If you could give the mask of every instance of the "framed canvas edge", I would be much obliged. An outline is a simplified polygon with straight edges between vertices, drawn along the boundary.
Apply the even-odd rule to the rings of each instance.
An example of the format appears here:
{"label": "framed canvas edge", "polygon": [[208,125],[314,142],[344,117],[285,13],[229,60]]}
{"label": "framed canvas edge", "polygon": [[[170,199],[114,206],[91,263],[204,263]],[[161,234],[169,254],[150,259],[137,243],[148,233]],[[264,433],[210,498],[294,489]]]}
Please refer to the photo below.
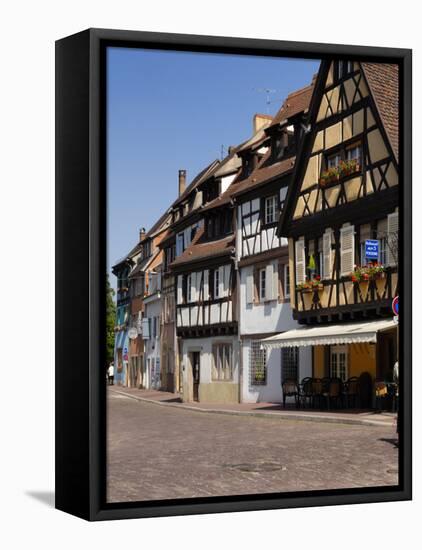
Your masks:
{"label": "framed canvas edge", "polygon": [[[88,163],[85,167],[89,189],[89,265],[85,266],[89,273],[89,355],[89,372],[88,391],[81,394],[89,396],[86,407],[88,411],[89,439],[82,442],[84,460],[89,466],[88,485],[84,494],[88,494],[88,502],[84,502],[80,512],[68,509],[66,505],[56,507],[92,521],[116,519],[260,510],[293,507],[304,507],[406,500],[412,499],[411,414],[411,369],[403,375],[402,384],[405,398],[400,417],[402,448],[400,460],[400,489],[370,490],[349,492],[323,491],[324,495],[310,493],[305,496],[286,495],[282,497],[264,495],[215,499],[211,502],[150,503],[105,503],[104,496],[105,456],[102,450],[102,432],[105,420],[99,411],[105,407],[105,385],[101,387],[100,354],[98,343],[102,339],[99,319],[103,305],[98,281],[105,276],[99,271],[105,250],[101,250],[101,224],[104,220],[104,185],[101,160],[105,145],[105,137],[101,123],[104,106],[101,102],[101,94],[105,83],[101,81],[102,48],[112,44],[122,46],[179,49],[231,52],[244,54],[302,56],[318,58],[349,56],[400,63],[401,72],[401,91],[400,152],[402,181],[401,206],[406,212],[406,217],[401,216],[401,258],[406,258],[406,270],[402,260],[400,264],[402,309],[400,329],[402,360],[411,365],[411,110],[411,74],[412,52],[408,49],[287,42],[274,40],[215,37],[98,29],[90,29],[76,35],[89,34],[89,132]],[[59,383],[56,387],[59,399],[64,389]],[[56,453],[56,460],[67,462],[66,458]],[[60,368],[56,358],[56,374]],[[58,267],[58,273],[62,273],[64,268]]]}

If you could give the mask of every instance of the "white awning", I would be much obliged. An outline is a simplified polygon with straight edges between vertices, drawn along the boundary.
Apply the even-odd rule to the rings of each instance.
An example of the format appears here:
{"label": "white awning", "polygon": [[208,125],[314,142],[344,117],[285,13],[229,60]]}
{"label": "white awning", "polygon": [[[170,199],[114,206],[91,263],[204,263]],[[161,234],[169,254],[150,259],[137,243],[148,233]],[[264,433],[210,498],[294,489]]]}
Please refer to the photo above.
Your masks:
{"label": "white awning", "polygon": [[314,326],[305,326],[295,329],[261,340],[262,347],[270,348],[295,347],[307,346],[324,345],[346,344],[371,342],[376,344],[377,338],[377,332],[391,330],[397,326],[394,320],[378,320],[361,323],[349,323],[332,325]]}

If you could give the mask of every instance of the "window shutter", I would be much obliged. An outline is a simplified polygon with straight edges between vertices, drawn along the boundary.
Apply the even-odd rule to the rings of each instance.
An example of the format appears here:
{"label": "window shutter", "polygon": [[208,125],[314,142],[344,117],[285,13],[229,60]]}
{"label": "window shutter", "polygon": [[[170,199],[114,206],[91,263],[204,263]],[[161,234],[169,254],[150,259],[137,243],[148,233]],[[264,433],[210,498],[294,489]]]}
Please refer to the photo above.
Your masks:
{"label": "window shutter", "polygon": [[196,290],[197,288],[196,284],[197,280],[197,274],[196,272],[192,272],[190,275],[191,291],[191,300],[192,302],[196,302],[197,300],[197,294]]}
{"label": "window shutter", "polygon": [[396,212],[388,215],[388,222],[387,229],[388,233],[387,242],[387,249],[386,253],[387,265],[397,265],[398,249],[398,241],[399,221],[398,212]]}
{"label": "window shutter", "polygon": [[224,266],[220,266],[218,269],[219,273],[219,296],[220,298],[224,296]]}
{"label": "window shutter", "polygon": [[273,264],[273,279],[272,277],[273,300],[277,300],[279,297],[279,280],[278,267],[278,263],[274,263],[276,264]]}
{"label": "window shutter", "polygon": [[274,275],[273,264],[270,264],[266,266],[265,277],[266,282],[265,293],[265,301],[273,300],[274,299],[273,292],[273,281]]}
{"label": "window shutter", "polygon": [[142,321],[142,331],[143,339],[150,339],[150,333],[149,326],[150,326],[148,318],[143,318]]}
{"label": "window shutter", "polygon": [[297,240],[295,244],[296,266],[296,284],[304,283],[305,279],[305,252],[304,241],[302,237],[301,239]]}
{"label": "window shutter", "polygon": [[225,266],[224,267],[224,296],[229,296],[230,278],[231,265],[227,265]]}
{"label": "window shutter", "polygon": [[181,275],[180,274],[177,278],[177,304],[181,304],[183,301],[183,276]]}
{"label": "window shutter", "polygon": [[203,273],[204,280],[203,285],[203,300],[206,301],[209,299],[209,270],[205,270]]}
{"label": "window shutter", "polygon": [[331,247],[332,243],[331,238],[332,240],[332,234],[330,229],[324,233],[323,238],[323,266],[322,264],[323,269],[323,273],[321,274],[324,279],[331,279],[332,275],[332,249]]}
{"label": "window shutter", "polygon": [[246,276],[246,301],[248,304],[252,304],[254,300],[254,278],[253,274],[251,274]]}
{"label": "window shutter", "polygon": [[340,270],[342,275],[349,275],[353,271],[354,267],[354,226],[348,226],[341,228],[340,232],[341,264]]}
{"label": "window shutter", "polygon": [[198,302],[201,296],[200,295],[202,281],[203,273],[202,271],[196,273],[196,277],[195,296],[195,301]]}

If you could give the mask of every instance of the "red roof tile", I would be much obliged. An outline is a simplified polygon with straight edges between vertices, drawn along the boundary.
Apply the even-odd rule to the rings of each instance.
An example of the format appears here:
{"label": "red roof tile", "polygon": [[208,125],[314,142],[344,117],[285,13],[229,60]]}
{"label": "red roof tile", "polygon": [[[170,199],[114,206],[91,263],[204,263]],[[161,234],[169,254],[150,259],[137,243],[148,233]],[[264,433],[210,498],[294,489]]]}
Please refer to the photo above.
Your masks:
{"label": "red roof tile", "polygon": [[188,263],[201,260],[207,258],[211,258],[233,254],[235,244],[234,235],[230,235],[222,239],[211,241],[206,241],[204,237],[204,230],[202,227],[196,234],[191,244],[186,249],[170,266],[171,268]]}
{"label": "red roof tile", "polygon": [[374,98],[376,105],[396,158],[398,161],[399,149],[399,72],[397,64],[375,63],[365,63],[361,64],[368,84]]}

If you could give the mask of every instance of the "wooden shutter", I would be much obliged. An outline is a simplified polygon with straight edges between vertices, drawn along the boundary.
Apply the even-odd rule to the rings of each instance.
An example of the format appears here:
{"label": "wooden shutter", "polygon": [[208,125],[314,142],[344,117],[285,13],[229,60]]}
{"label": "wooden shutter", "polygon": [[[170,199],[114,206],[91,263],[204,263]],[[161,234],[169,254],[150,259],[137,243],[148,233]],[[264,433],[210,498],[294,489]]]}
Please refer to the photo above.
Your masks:
{"label": "wooden shutter", "polygon": [[386,253],[387,265],[396,265],[397,261],[398,253],[398,241],[399,221],[398,212],[396,212],[388,215],[387,228],[387,248]]}
{"label": "wooden shutter", "polygon": [[273,264],[268,264],[265,269],[265,276],[266,280],[265,291],[265,301],[273,300],[274,298],[274,286],[273,282],[274,276],[274,271]]}
{"label": "wooden shutter", "polygon": [[353,271],[354,267],[354,254],[355,250],[354,241],[354,226],[347,226],[340,229],[340,249],[341,253],[340,260],[340,269],[341,275],[349,275]]}
{"label": "wooden shutter", "polygon": [[201,298],[202,300],[201,292],[201,288],[203,273],[202,271],[196,273],[196,277],[195,294],[195,300],[197,303],[200,299]]}
{"label": "wooden shutter", "polygon": [[325,279],[331,279],[332,275],[332,234],[331,229],[327,229],[323,236],[323,251],[322,249],[323,257],[323,263],[322,261],[323,273],[320,275]]}
{"label": "wooden shutter", "polygon": [[206,301],[209,299],[209,270],[204,270],[203,275],[204,282],[203,283],[203,300]]}
{"label": "wooden shutter", "polygon": [[143,318],[142,321],[142,333],[143,339],[150,339],[150,326],[149,319],[147,318]]}
{"label": "wooden shutter", "polygon": [[253,273],[247,275],[246,280],[246,301],[248,304],[252,304],[254,300],[254,278]]}
{"label": "wooden shutter", "polygon": [[220,266],[218,269],[219,273],[219,292],[218,290],[219,296],[220,298],[224,296],[224,266]]}
{"label": "wooden shutter", "polygon": [[230,279],[231,265],[227,265],[225,266],[224,267],[224,296],[229,296],[230,292],[229,293],[230,287]]}
{"label": "wooden shutter", "polygon": [[296,268],[296,284],[299,284],[305,281],[306,273],[305,268],[306,270],[305,261],[305,252],[304,241],[302,237],[301,239],[297,240],[295,244]]}
{"label": "wooden shutter", "polygon": [[179,304],[183,303],[183,275],[179,275],[177,278],[177,304]]}
{"label": "wooden shutter", "polygon": [[196,283],[197,279],[197,274],[196,272],[192,272],[190,275],[191,293],[191,300],[192,302],[196,302],[197,300],[197,287]]}

